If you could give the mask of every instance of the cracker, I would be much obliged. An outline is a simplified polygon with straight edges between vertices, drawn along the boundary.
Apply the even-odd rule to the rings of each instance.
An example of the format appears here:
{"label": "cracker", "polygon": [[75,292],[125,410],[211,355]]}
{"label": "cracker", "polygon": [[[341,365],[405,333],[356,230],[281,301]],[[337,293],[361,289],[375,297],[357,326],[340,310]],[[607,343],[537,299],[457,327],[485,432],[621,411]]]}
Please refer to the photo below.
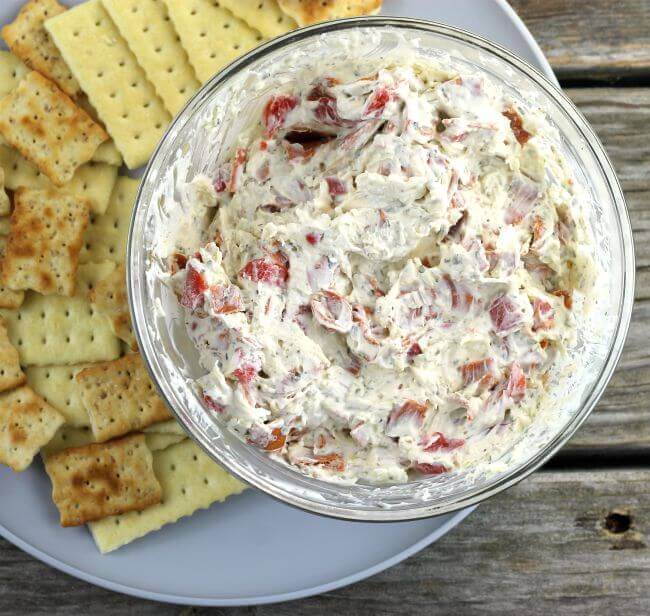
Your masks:
{"label": "cracker", "polygon": [[123,177],[118,177],[115,183],[105,215],[97,216],[91,215],[89,225],[86,231],[80,257],[80,263],[97,262],[108,260],[118,263],[125,261],[128,234],[132,211],[135,201],[139,184],[139,180]]}
{"label": "cracker", "polygon": [[106,141],[99,146],[92,157],[92,161],[96,162],[105,163],[117,167],[121,166],[123,162],[122,156],[118,151],[113,139]]}
{"label": "cracker", "polygon": [[120,344],[105,317],[99,314],[87,300],[86,295],[93,285],[112,271],[114,264],[107,262],[99,264],[88,264],[79,266],[77,276],[77,291],[75,297],[45,296],[28,291],[22,306],[16,311],[0,309],[0,314],[6,319],[10,340],[19,351],[21,366],[66,365],[115,359],[120,353]]}
{"label": "cracker", "polygon": [[135,168],[145,163],[162,136],[171,118],[133,54],[98,0],[89,0],[46,22],[45,26],[110,134],[129,168]]}
{"label": "cracker", "polygon": [[262,36],[228,11],[220,7],[216,0],[164,0],[170,17],[199,79],[203,83],[207,81],[217,72],[233,60],[253,48],[262,40]]}
{"label": "cracker", "polygon": [[83,234],[88,222],[89,203],[84,199],[60,191],[19,188],[14,195],[14,210],[11,216],[11,226],[2,266],[3,284],[14,290],[32,289],[44,294],[55,294],[69,296],[74,294],[76,273]]}
{"label": "cracker", "polygon": [[4,391],[18,386],[24,383],[26,378],[20,366],[18,352],[9,340],[7,331],[3,320],[0,317],[0,391]]}
{"label": "cracker", "polygon": [[[4,286],[0,280],[0,308],[6,308],[10,309],[17,308],[23,303],[25,294],[24,291],[15,291]],[[9,228],[9,216],[5,219],[0,219],[3,227],[2,231],[5,231],[4,226],[6,223],[7,227],[5,233],[0,234],[0,269],[4,256]]]}
{"label": "cracker", "polygon": [[301,26],[307,25],[327,20],[375,14],[379,12],[382,4],[382,0],[278,0],[278,4],[283,11],[290,16]]}
{"label": "cracker", "polygon": [[168,18],[166,7],[161,0],[103,0],[103,5],[114,22],[168,110],[173,116],[179,111],[200,86],[176,33]]}
{"label": "cracker", "polygon": [[177,435],[186,436],[186,434],[183,428],[176,419],[172,419],[167,421],[154,424],[148,427],[143,431],[146,433],[173,434]]}
{"label": "cracker", "polygon": [[[4,217],[0,217],[0,236],[6,236],[9,234],[10,226],[10,219],[9,215]],[[4,244],[2,246],[2,255],[3,257]]]}
{"label": "cracker", "polygon": [[71,180],[77,168],[91,159],[99,144],[107,140],[108,136],[101,126],[94,122],[88,114],[77,106],[68,96],[53,83],[34,70],[26,75],[16,88],[0,100],[0,132],[7,142],[14,147],[26,158],[35,164],[55,185],[60,186]]}
{"label": "cracker", "polygon": [[0,463],[7,465],[16,471],[22,471],[28,467],[36,454],[43,446],[47,444],[64,421],[63,417],[53,408],[38,396],[27,386],[23,386],[16,389],[0,394]]}
{"label": "cracker", "polygon": [[89,416],[92,430],[97,441],[101,442],[136,430],[140,430],[156,422],[167,420],[171,417],[170,413],[151,382],[142,359],[138,353],[132,353],[114,361],[99,363],[88,367],[77,374],[76,379],[81,388],[82,399]]}
{"label": "cracker", "polygon": [[89,295],[89,301],[94,304],[98,311],[106,316],[109,320],[116,336],[128,344],[131,350],[137,350],[137,343],[132,329],[126,290],[126,274],[124,264],[119,264],[107,278],[98,283]]}
{"label": "cracker", "polygon": [[278,4],[277,0],[219,0],[219,5],[226,9],[245,22],[252,28],[258,31],[266,38],[272,38],[293,30],[297,27],[296,22],[288,15],[281,10]]}
{"label": "cracker", "polygon": [[4,169],[0,166],[0,216],[7,216],[10,212],[10,203],[9,198],[5,190],[5,178]]}
{"label": "cracker", "polygon": [[243,491],[246,486],[230,475],[214,462],[190,439],[153,454],[154,471],[162,487],[163,499],[161,503],[148,508],[140,513],[130,513],[91,523],[89,527],[97,546],[102,553],[107,553],[179,519]]}
{"label": "cracker", "polygon": [[[59,189],[88,199],[93,213],[103,214],[106,210],[117,175],[117,167],[112,165],[92,161],[78,168],[71,181]],[[5,170],[5,177],[6,187],[10,190],[15,190],[20,187],[24,187],[37,189],[56,188],[38,168],[26,159],[15,149],[5,144],[0,144],[0,164]]]}
{"label": "cracker", "polygon": [[152,469],[152,456],[146,445],[144,436],[139,434],[125,437],[108,443],[94,444],[68,449],[46,457],[45,467],[53,486],[52,497],[60,513],[61,526],[76,526],[112,515],[133,511],[138,511],[161,501],[162,489]]}
{"label": "cracker", "polygon": [[33,390],[63,415],[67,426],[82,427],[91,425],[80,395],[80,388],[75,379],[76,374],[86,366],[86,364],[64,366],[33,366],[26,368],[27,382]]}
{"label": "cracker", "polygon": [[148,448],[153,452],[160,451],[168,448],[187,439],[186,435],[155,433],[148,434],[145,434],[145,438]]}
{"label": "cracker", "polygon": [[29,0],[21,9],[14,21],[2,28],[2,36],[13,53],[24,61],[26,65],[42,74],[54,82],[71,97],[77,96],[80,92],[79,85],[62,58],[58,50],[50,38],[43,25],[45,20],[63,12],[67,9],[55,0]]}
{"label": "cracker", "polygon": [[16,87],[21,80],[30,71],[20,59],[10,52],[4,50],[0,50],[0,97],[3,97]]}

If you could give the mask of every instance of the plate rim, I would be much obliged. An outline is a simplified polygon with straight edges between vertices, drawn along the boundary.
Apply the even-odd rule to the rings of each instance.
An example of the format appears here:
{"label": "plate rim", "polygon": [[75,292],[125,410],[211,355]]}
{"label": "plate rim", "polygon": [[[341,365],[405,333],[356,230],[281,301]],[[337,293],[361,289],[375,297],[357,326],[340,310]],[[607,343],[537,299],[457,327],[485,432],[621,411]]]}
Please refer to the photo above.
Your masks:
{"label": "plate rim", "polygon": [[[477,508],[472,506],[456,512],[443,524],[427,535],[391,557],[356,572],[320,585],[289,592],[249,597],[220,598],[201,596],[188,596],[151,591],[109,580],[87,572],[58,558],[35,546],[0,524],[0,536],[18,548],[47,565],[71,576],[99,587],[133,597],[160,602],[179,605],[209,607],[227,607],[270,604],[305,598],[341,588],[375,575],[403,561],[436,541],[453,529]],[[546,76],[559,86],[557,79],[548,61],[537,42],[519,16],[506,0],[492,0],[496,6],[502,10],[524,39],[535,59],[536,64]]]}

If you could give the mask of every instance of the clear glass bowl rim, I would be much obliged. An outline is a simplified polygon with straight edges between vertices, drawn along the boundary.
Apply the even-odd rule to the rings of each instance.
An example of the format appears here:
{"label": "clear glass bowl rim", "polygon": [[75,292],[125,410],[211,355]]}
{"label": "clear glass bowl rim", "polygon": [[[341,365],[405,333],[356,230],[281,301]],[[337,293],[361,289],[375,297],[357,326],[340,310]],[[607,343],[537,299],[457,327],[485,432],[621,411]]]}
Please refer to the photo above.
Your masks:
{"label": "clear glass bowl rim", "polygon": [[[146,367],[158,392],[194,440],[212,459],[241,480],[288,504],[313,513],[349,520],[394,522],[441,515],[475,505],[522,480],[550,459],[571,437],[587,418],[600,398],[612,375],[622,352],[631,318],[634,296],[635,274],[634,246],[630,220],[623,192],[611,162],[601,142],[583,115],[560,89],[533,66],[502,46],[465,30],[429,20],[394,17],[362,17],[337,20],[298,29],[259,46],[225,67],[200,89],[173,120],[151,157],[142,178],[133,210],[127,244],[127,291],[134,332]],[[263,56],[306,38],[333,31],[374,27],[389,27],[433,33],[471,45],[504,61],[523,73],[557,103],[585,139],[599,165],[613,200],[618,220],[623,275],[620,311],[612,345],[600,373],[583,405],[561,432],[533,456],[494,481],[466,491],[457,498],[439,505],[430,503],[407,509],[360,509],[307,499],[296,493],[286,491],[260,480],[256,474],[246,473],[221,456],[208,440],[184,424],[175,409],[160,377],[153,347],[145,327],[141,326],[139,317],[146,318],[138,282],[145,278],[138,269],[138,213],[141,208],[143,189],[157,159],[164,149],[170,133],[209,100],[211,92],[223,82]]]}

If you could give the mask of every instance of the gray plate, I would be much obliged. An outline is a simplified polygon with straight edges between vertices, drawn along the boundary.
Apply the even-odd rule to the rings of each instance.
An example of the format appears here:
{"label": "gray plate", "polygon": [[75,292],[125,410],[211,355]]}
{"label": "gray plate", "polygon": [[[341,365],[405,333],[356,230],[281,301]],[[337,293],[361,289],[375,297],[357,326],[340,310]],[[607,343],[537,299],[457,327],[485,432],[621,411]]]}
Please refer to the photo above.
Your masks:
{"label": "gray plate", "polygon": [[[206,605],[235,605],[267,603],[304,597],[338,588],[376,573],[403,560],[441,537],[468,515],[472,509],[430,519],[404,523],[372,524],[328,519],[293,509],[252,490],[165,528],[109,555],[100,556],[86,528],[60,529],[56,510],[50,499],[51,486],[39,462],[21,475],[0,469],[0,534],[17,546],[48,564],[77,577],[109,589],[149,599],[183,604]],[[553,79],[552,71],[532,36],[504,0],[454,0],[450,2],[436,2],[432,0],[385,0],[384,14],[432,19],[470,30],[500,43],[531,62]],[[22,4],[21,0],[0,0],[0,24],[10,21]]]}

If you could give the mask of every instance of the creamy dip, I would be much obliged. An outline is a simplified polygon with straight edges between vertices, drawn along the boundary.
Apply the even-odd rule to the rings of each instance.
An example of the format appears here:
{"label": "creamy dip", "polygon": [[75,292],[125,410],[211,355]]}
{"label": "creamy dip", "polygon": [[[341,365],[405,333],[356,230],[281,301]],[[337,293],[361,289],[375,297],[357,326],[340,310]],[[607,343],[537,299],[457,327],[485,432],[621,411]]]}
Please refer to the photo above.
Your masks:
{"label": "creamy dip", "polygon": [[176,252],[170,260],[171,283],[186,313],[187,329],[207,373],[197,381],[207,407],[247,440],[310,475],[331,480],[405,483],[411,476],[447,473],[475,464],[478,452],[499,447],[500,435],[524,430],[546,402],[550,371],[575,341],[582,292],[592,284],[591,263],[583,248],[591,240],[577,203],[575,184],[550,128],[539,113],[528,113],[486,77],[423,63],[390,61],[363,75],[350,66],[311,75],[268,96],[260,115],[213,177],[197,176],[184,189],[184,198],[212,217],[194,251]]}

